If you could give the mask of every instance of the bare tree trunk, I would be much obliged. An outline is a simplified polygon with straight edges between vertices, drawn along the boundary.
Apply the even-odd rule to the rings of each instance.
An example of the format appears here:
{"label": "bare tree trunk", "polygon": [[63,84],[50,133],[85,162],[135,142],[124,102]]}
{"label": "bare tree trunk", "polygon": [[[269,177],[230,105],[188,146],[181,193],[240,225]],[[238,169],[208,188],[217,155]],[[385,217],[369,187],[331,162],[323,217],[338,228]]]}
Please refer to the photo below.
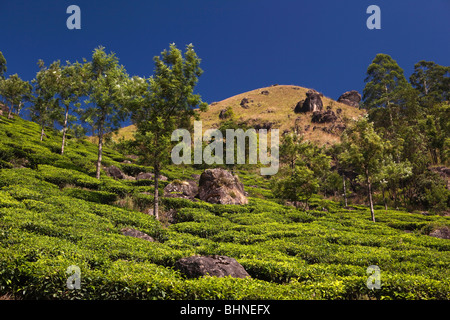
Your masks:
{"label": "bare tree trunk", "polygon": [[98,147],[98,157],[96,171],[96,178],[99,179],[100,179],[100,175],[102,156],[103,137],[103,121],[101,121],[99,122],[98,131],[99,144]]}
{"label": "bare tree trunk", "polygon": [[386,212],[388,210],[386,197],[385,194],[385,189],[383,184],[382,183],[382,187],[383,199]]}
{"label": "bare tree trunk", "polygon": [[368,194],[370,209],[371,213],[372,221],[375,222],[375,218],[373,205],[372,192],[372,187],[371,182],[369,178],[368,172],[366,169],[366,176],[368,187]]}
{"label": "bare tree trunk", "polygon": [[66,110],[64,123],[63,130],[62,144],[61,149],[61,154],[64,154],[64,149],[66,137],[66,133],[67,129],[68,119],[69,108],[70,107],[66,106]]}
{"label": "bare tree trunk", "polygon": [[42,124],[41,127],[41,132],[40,141],[43,141],[43,136],[45,135],[44,130],[44,124]]}
{"label": "bare tree trunk", "polygon": [[12,118],[11,117],[13,106],[12,102],[9,108],[8,115],[8,119]]}
{"label": "bare tree trunk", "polygon": [[344,199],[345,207],[349,206],[348,205],[347,197],[346,192],[346,183],[345,174],[342,175],[343,179],[343,185]]}
{"label": "bare tree trunk", "polygon": [[159,170],[158,165],[155,165],[154,168],[154,188],[155,186],[154,195],[154,206],[153,215],[155,216],[156,220],[159,220]]}

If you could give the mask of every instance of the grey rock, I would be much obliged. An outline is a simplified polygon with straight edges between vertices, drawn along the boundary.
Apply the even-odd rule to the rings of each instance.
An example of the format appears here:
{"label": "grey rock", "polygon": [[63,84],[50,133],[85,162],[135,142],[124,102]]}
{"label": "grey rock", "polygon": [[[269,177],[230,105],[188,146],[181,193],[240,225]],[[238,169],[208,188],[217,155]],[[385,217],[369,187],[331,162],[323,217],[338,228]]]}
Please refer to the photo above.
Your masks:
{"label": "grey rock", "polygon": [[180,259],[175,262],[175,267],[189,278],[196,278],[206,276],[224,277],[229,276],[236,278],[245,278],[250,276],[243,266],[234,259],[226,256],[216,255],[210,256],[193,256]]}
{"label": "grey rock", "polygon": [[237,175],[232,175],[229,171],[219,168],[214,169],[208,169],[201,174],[199,182],[198,195],[199,199],[210,203],[219,204],[248,204],[248,200],[244,193],[244,187]]}

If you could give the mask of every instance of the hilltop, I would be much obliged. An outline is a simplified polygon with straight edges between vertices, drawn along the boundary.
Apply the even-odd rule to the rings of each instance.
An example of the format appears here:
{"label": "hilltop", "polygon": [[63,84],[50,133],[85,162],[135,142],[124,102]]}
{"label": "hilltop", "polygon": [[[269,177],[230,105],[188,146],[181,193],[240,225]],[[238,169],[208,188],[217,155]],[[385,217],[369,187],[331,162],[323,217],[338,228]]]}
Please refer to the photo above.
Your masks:
{"label": "hilltop", "polygon": [[[306,99],[306,94],[310,89],[294,85],[272,85],[272,86],[260,88],[235,95],[220,101],[210,103],[207,111],[200,113],[203,130],[220,127],[220,112],[230,107],[236,118],[236,122],[244,124],[250,127],[261,128],[276,128],[280,130],[280,134],[284,132],[296,130],[304,135],[305,139],[320,145],[329,145],[340,141],[340,134],[350,118],[355,119],[365,113],[364,110],[342,103],[325,96],[321,97],[324,111],[328,109],[336,114],[337,120],[330,123],[316,123],[312,121],[312,112],[300,113],[294,112],[296,105],[301,101]],[[135,127],[131,125],[119,130],[118,134],[113,135],[113,140],[117,141],[121,138],[132,139]],[[242,103],[243,99],[247,99],[247,103]],[[91,141],[96,141],[93,137]]]}

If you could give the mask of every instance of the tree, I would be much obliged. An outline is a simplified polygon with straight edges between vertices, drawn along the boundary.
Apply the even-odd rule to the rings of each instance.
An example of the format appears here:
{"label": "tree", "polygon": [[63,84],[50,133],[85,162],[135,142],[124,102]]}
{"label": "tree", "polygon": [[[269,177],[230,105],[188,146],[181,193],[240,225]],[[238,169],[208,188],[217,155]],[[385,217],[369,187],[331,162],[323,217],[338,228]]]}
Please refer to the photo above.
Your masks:
{"label": "tree", "polygon": [[373,178],[380,172],[385,149],[388,142],[384,142],[374,129],[373,123],[369,122],[367,118],[365,117],[356,121],[344,131],[342,138],[342,143],[344,150],[341,154],[340,158],[343,163],[352,167],[358,174],[359,179],[366,184],[370,209],[371,213],[372,221],[375,222],[375,216],[373,206]]}
{"label": "tree", "polygon": [[113,131],[119,127],[121,121],[125,119],[127,115],[127,111],[123,104],[123,87],[126,83],[128,76],[123,66],[119,65],[118,59],[114,53],[106,54],[103,46],[93,50],[92,61],[82,66],[86,74],[88,99],[86,101],[88,107],[76,110],[81,116],[81,120],[85,122],[90,123],[96,128],[96,133],[98,137],[98,157],[96,167],[96,178],[100,179],[104,135],[109,132]]}
{"label": "tree", "polygon": [[198,119],[198,113],[195,109],[200,107],[200,111],[206,111],[207,103],[202,102],[200,95],[194,93],[194,89],[203,71],[200,67],[200,60],[195,52],[192,44],[188,45],[183,56],[175,44],[171,44],[169,50],[164,50],[161,55],[154,57],[155,68],[153,77],[146,79],[135,79],[134,94],[136,96],[132,113],[132,119],[138,129],[135,135],[138,145],[138,151],[143,162],[153,165],[154,173],[154,216],[159,219],[159,176],[162,168],[170,160],[171,135],[174,130],[189,127],[193,117]]}
{"label": "tree", "polygon": [[381,188],[385,210],[387,210],[387,202],[385,192],[389,190],[394,200],[394,206],[396,207],[398,204],[398,191],[399,187],[404,180],[412,175],[412,166],[408,160],[398,163],[394,161],[391,155],[386,152],[381,163],[380,169],[374,177],[374,181],[378,182]]}
{"label": "tree", "polygon": [[295,134],[289,134],[285,136],[280,148],[280,160],[283,165],[279,173],[273,181],[272,188],[274,195],[279,198],[292,201],[297,208],[300,202],[304,203],[304,209],[307,209],[309,200],[314,193],[318,193],[320,186],[325,180],[330,167],[330,157],[325,154],[322,149],[313,144],[308,141],[304,141],[303,136]]}
{"label": "tree", "polygon": [[314,176],[314,172],[305,166],[295,166],[293,170],[291,169],[283,168],[280,173],[281,173],[273,183],[272,186],[272,191],[275,197],[292,201],[298,209],[300,203],[303,203],[303,209],[308,209],[308,203],[313,194],[318,192],[319,188],[319,180]]}
{"label": "tree", "polygon": [[414,71],[410,78],[410,82],[414,88],[418,90],[422,99],[422,102],[428,105],[437,102],[441,102],[450,100],[450,67],[440,66],[434,62],[421,60],[414,65]]}
{"label": "tree", "polygon": [[60,67],[57,74],[57,94],[59,98],[58,101],[62,103],[63,109],[62,111],[63,117],[59,117],[59,121],[63,127],[62,133],[63,133],[62,137],[61,154],[64,153],[66,134],[70,124],[74,119],[70,114],[72,107],[79,109],[81,105],[78,101],[80,97],[84,96],[87,92],[87,81],[86,77],[88,73],[83,65],[77,62],[72,64],[67,60],[65,65]]}
{"label": "tree", "polygon": [[57,100],[55,96],[57,91],[57,80],[59,69],[59,62],[54,62],[47,68],[43,60],[39,60],[38,63],[40,69],[37,73],[35,79],[33,79],[34,89],[34,96],[32,97],[31,112],[31,119],[41,125],[41,133],[40,140],[42,141],[45,134],[45,127],[52,125],[56,118],[57,110]]}
{"label": "tree", "polygon": [[365,79],[366,84],[363,90],[363,106],[369,110],[370,120],[374,122],[377,127],[386,127],[386,133],[395,133],[396,120],[400,109],[399,102],[401,99],[403,90],[409,86],[409,84],[403,74],[403,69],[399,67],[396,61],[386,54],[377,54],[367,70],[367,75]]}
{"label": "tree", "polygon": [[8,76],[8,79],[0,81],[0,93],[3,97],[9,106],[9,110],[8,117],[9,119],[15,108],[17,116],[19,115],[25,101],[29,99],[32,88],[31,84],[27,81],[24,81],[16,74]]}
{"label": "tree", "polygon": [[4,74],[6,73],[7,69],[7,63],[5,58],[2,52],[0,50],[0,80],[4,79]]}

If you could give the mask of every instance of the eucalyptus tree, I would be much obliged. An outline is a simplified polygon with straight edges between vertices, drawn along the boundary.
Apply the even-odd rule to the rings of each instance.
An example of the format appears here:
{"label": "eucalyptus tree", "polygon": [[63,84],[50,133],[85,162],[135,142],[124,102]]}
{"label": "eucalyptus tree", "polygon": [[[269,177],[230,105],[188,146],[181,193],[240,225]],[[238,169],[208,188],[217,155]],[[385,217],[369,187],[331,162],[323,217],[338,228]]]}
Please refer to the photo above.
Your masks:
{"label": "eucalyptus tree", "polygon": [[73,63],[66,61],[66,64],[59,68],[57,76],[57,94],[60,105],[62,104],[61,117],[58,119],[63,127],[62,133],[61,155],[64,151],[67,131],[70,125],[76,118],[70,111],[79,110],[81,106],[79,99],[87,94],[88,85],[87,78],[88,73],[85,66],[79,62]]}
{"label": "eucalyptus tree", "polygon": [[96,167],[96,178],[100,179],[104,135],[119,128],[120,122],[126,119],[127,115],[127,110],[123,104],[123,86],[128,82],[128,76],[124,67],[119,64],[119,60],[114,53],[107,54],[104,47],[98,47],[93,52],[92,57],[92,61],[85,63],[83,67],[74,67],[69,73],[75,70],[81,70],[86,78],[87,98],[85,108],[78,108],[77,112],[81,115],[81,120],[94,125],[98,139],[98,157]]}
{"label": "eucalyptus tree", "polygon": [[59,61],[53,63],[47,68],[43,60],[39,60],[38,63],[40,69],[37,73],[35,78],[32,82],[34,85],[34,95],[32,96],[30,109],[31,113],[31,119],[39,124],[41,128],[41,133],[40,140],[42,141],[45,134],[45,126],[51,126],[57,118],[58,102],[56,97],[57,89],[57,81],[60,68]]}

